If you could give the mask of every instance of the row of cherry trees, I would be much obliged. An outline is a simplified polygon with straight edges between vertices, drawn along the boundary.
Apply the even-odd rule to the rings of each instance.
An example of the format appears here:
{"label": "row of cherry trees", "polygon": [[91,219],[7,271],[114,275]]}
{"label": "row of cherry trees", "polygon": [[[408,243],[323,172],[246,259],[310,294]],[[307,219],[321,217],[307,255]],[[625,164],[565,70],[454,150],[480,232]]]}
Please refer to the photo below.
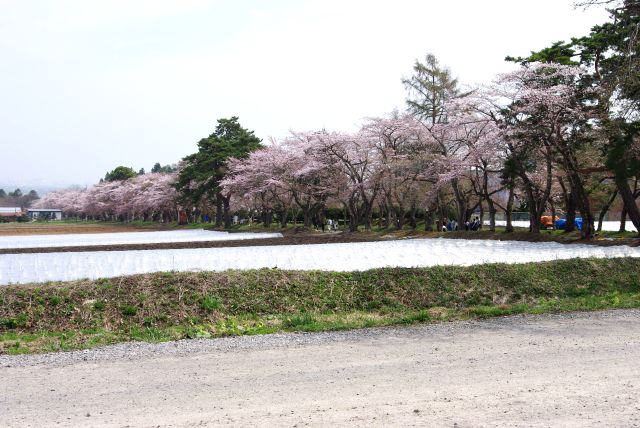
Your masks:
{"label": "row of cherry trees", "polygon": [[34,208],[58,208],[63,210],[65,216],[101,220],[112,220],[129,221],[133,220],[156,221],[172,221],[177,219],[178,211],[178,194],[175,189],[176,173],[147,173],[124,180],[117,180],[109,182],[102,182],[86,189],[73,189],[61,190],[48,193],[34,204]]}
{"label": "row of cherry trees", "polygon": [[622,225],[626,215],[640,231],[640,211],[638,207],[640,168],[640,85],[637,71],[640,65],[640,7],[636,0],[604,0],[615,7],[609,11],[613,20],[593,28],[588,36],[557,43],[526,58],[514,59],[522,65],[514,72],[498,76],[492,85],[461,91],[447,69],[440,66],[433,54],[414,64],[414,75],[402,81],[408,91],[407,111],[365,121],[359,132],[292,132],[288,138],[263,146],[259,138],[240,126],[237,117],[219,120],[215,132],[198,142],[198,152],[184,158],[176,174],[150,174],[98,185],[83,191],[53,192],[38,205],[62,207],[70,215],[120,220],[173,218],[179,202],[189,214],[215,214],[216,224],[230,226],[232,212],[246,209],[259,214],[262,222],[269,226],[276,215],[283,226],[300,213],[306,226],[323,221],[328,209],[340,209],[349,220],[349,229],[370,228],[376,217],[382,226],[402,227],[407,221],[415,228],[420,217],[428,229],[441,226],[445,219],[455,217],[460,227],[478,211],[489,214],[490,228],[494,230],[497,211],[504,211],[509,231],[514,205],[529,212],[532,232],[539,232],[541,214],[566,214],[568,231],[573,229],[576,215],[583,217],[582,235],[587,239],[594,234],[596,217],[602,220],[616,199],[622,202]]}
{"label": "row of cherry trees", "polygon": [[[597,124],[590,115],[588,104],[583,100],[594,96],[592,89],[579,85],[584,73],[579,67],[533,63],[522,67],[515,72],[499,76],[495,83],[443,101],[438,108],[438,117],[427,120],[409,113],[369,119],[358,132],[351,134],[324,131],[292,133],[290,137],[252,153],[248,159],[231,161],[228,174],[221,184],[227,193],[235,195],[236,206],[267,213],[276,212],[283,223],[292,207],[303,211],[306,226],[329,206],[344,206],[352,231],[359,225],[370,228],[374,211],[388,224],[402,227],[407,218],[415,227],[417,210],[424,213],[428,229],[436,219],[444,219],[449,211],[455,212],[459,225],[464,224],[477,209],[488,210],[491,226],[494,230],[496,211],[503,210],[509,218],[515,198],[525,202],[532,219],[538,218],[549,208],[570,200],[583,217],[587,234],[592,233],[594,221],[589,196],[594,167],[599,167]],[[532,231],[539,230],[538,222],[533,221]]]}
{"label": "row of cherry trees", "polygon": [[[594,229],[594,195],[607,202],[598,206],[601,218],[618,194],[614,178],[604,164],[602,126],[593,108],[598,92],[585,82],[585,70],[578,67],[555,64],[530,63],[511,73],[499,76],[492,85],[441,98],[428,115],[395,112],[387,117],[368,119],[357,133],[318,132],[293,132],[288,138],[263,146],[244,159],[232,159],[226,162],[219,188],[224,200],[231,201],[231,211],[244,209],[259,213],[264,224],[271,224],[275,213],[283,227],[296,211],[301,213],[306,227],[323,218],[328,208],[339,208],[345,211],[351,231],[362,225],[369,230],[375,215],[383,226],[403,227],[406,221],[416,228],[418,215],[424,218],[427,230],[453,214],[461,226],[478,210],[488,213],[491,230],[495,228],[496,212],[503,211],[509,223],[515,200],[526,206],[532,219],[537,219],[545,212],[566,212],[571,229],[576,210],[584,218],[584,236],[590,236]],[[174,173],[149,173],[128,179],[101,183],[87,189],[51,192],[38,202],[36,206],[61,208],[69,216],[109,220],[175,220],[180,202],[189,212],[212,213],[220,208],[205,201],[195,206],[175,189],[180,169]],[[639,158],[640,146],[636,140],[622,156]],[[532,231],[540,230],[538,221],[532,221]]]}

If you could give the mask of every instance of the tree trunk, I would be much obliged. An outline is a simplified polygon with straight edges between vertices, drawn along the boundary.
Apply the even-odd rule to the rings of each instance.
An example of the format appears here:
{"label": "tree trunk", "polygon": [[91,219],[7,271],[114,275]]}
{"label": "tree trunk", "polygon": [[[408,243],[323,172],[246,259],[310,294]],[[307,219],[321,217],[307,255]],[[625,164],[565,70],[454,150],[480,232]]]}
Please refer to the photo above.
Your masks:
{"label": "tree trunk", "polygon": [[223,197],[223,201],[224,221],[224,227],[229,229],[232,225],[232,220],[230,210],[230,203],[231,195],[225,197]]}
{"label": "tree trunk", "polygon": [[348,211],[346,205],[343,205],[342,216],[343,221],[344,223],[345,228],[347,223],[347,219]]}
{"label": "tree trunk", "polygon": [[590,208],[590,204],[587,203],[585,207],[580,210],[583,219],[582,226],[581,235],[582,239],[589,239],[593,238],[594,234],[594,224],[595,220],[592,212]]}
{"label": "tree trunk", "polygon": [[460,190],[458,184],[458,179],[452,180],[452,185],[456,201],[457,213],[457,220],[458,224],[462,224],[466,221],[467,211],[467,205],[464,196]]}
{"label": "tree trunk", "polygon": [[[489,211],[490,229],[491,232],[495,232],[495,221],[496,209],[494,204],[490,197],[487,197],[486,199]],[[483,221],[482,218],[481,221]]]}
{"label": "tree trunk", "polygon": [[295,212],[293,222],[294,222],[294,226],[298,225],[297,224],[297,219],[299,216],[300,210],[298,207]]}
{"label": "tree trunk", "polygon": [[358,228],[358,222],[359,221],[355,220],[354,216],[350,215],[349,216],[349,231],[352,232],[357,232]]}
{"label": "tree trunk", "polygon": [[437,202],[437,206],[438,210],[439,220],[437,220],[437,232],[442,232],[442,227],[446,224],[446,220],[444,210],[444,206],[442,205],[440,196],[438,194]]}
{"label": "tree trunk", "polygon": [[416,230],[417,226],[416,211],[416,207],[414,206],[412,206],[410,210],[410,213],[409,222],[412,229],[412,230]]}
{"label": "tree trunk", "polygon": [[572,191],[582,217],[582,224],[581,237],[584,239],[592,239],[594,232],[594,217],[591,208],[589,198],[580,175],[575,171],[571,171],[570,175]]}
{"label": "tree trunk", "polygon": [[392,202],[392,199],[388,194],[385,198],[386,220],[386,226],[387,228],[396,226],[396,220],[395,209]]}
{"label": "tree trunk", "polygon": [[525,189],[527,194],[528,208],[530,220],[529,232],[534,233],[540,233],[540,223],[538,213],[538,208],[537,208],[539,201],[536,200],[533,188],[531,183],[523,178],[523,182],[525,183]]}
{"label": "tree trunk", "polygon": [[540,231],[540,223],[538,213],[538,209],[537,211],[536,206],[535,199],[531,200],[530,200],[529,206],[530,222],[530,232],[535,233],[539,233]]}
{"label": "tree trunk", "polygon": [[627,214],[630,220],[640,235],[640,211],[636,204],[634,195],[630,187],[627,179],[623,177],[619,177],[616,173],[615,178],[616,185],[624,203],[624,207]]}
{"label": "tree trunk", "polygon": [[215,226],[219,228],[222,224],[223,218],[223,199],[221,194],[217,192],[216,197],[216,209]]}
{"label": "tree trunk", "polygon": [[405,219],[405,215],[406,213],[401,208],[397,208],[396,211],[396,220],[395,225],[394,225],[397,230],[402,230],[404,226]]}
{"label": "tree trunk", "polygon": [[550,147],[547,147],[545,159],[546,165],[546,180],[545,189],[542,195],[538,201],[535,196],[533,184],[527,175],[524,169],[520,171],[519,175],[523,182],[524,183],[529,205],[530,221],[530,231],[533,233],[540,233],[540,217],[543,214],[550,196],[552,184],[552,173],[553,169],[552,160],[552,155]]}
{"label": "tree trunk", "polygon": [[573,191],[569,191],[567,199],[567,204],[566,211],[567,209],[566,217],[565,232],[571,232],[575,231],[575,220],[576,216],[575,214],[576,210],[575,197]]}
{"label": "tree trunk", "polygon": [[281,228],[285,228],[287,227],[288,213],[288,208],[283,208],[280,214],[280,224]]}
{"label": "tree trunk", "polygon": [[618,192],[619,191],[615,190],[606,204],[604,205],[599,214],[598,224],[597,231],[601,233],[602,229],[604,218],[614,201],[617,196]]}
{"label": "tree trunk", "polygon": [[305,228],[310,228],[312,224],[312,216],[311,209],[308,207],[304,207],[303,210],[303,223]]}
{"label": "tree trunk", "polygon": [[434,212],[427,210],[425,213],[425,231],[433,231],[433,220]]}
{"label": "tree trunk", "polygon": [[512,223],[512,218],[514,198],[514,187],[510,185],[508,198],[505,212],[506,220],[506,233],[512,233],[514,230]]}

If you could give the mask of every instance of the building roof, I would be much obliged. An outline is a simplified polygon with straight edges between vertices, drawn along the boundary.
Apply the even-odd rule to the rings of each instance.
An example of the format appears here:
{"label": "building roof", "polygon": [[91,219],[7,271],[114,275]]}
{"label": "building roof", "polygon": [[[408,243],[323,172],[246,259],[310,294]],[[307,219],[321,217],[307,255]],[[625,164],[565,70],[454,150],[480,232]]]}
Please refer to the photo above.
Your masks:
{"label": "building roof", "polygon": [[19,207],[0,207],[0,213],[11,213],[22,212],[22,209]]}
{"label": "building roof", "polygon": [[44,208],[46,209],[28,209],[27,212],[62,212],[62,210],[60,209],[48,208]]}

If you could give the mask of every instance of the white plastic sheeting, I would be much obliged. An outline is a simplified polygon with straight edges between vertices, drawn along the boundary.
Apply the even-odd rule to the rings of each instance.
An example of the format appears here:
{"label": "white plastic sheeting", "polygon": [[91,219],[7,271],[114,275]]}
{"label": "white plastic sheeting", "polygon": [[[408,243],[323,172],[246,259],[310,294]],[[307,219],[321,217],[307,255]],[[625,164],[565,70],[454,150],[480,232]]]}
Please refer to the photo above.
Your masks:
{"label": "white plastic sheeting", "polygon": [[[602,231],[609,231],[616,232],[619,230],[620,222],[618,221],[603,221]],[[525,228],[529,228],[529,220],[525,221],[512,221],[513,227]],[[636,229],[631,221],[627,221],[625,224],[626,228],[626,231],[636,231]],[[496,221],[496,226],[506,227],[506,221]],[[484,224],[488,226],[490,221],[484,221]],[[595,226],[596,229],[598,224],[596,220]]]}
{"label": "white plastic sheeting", "polygon": [[398,241],[331,244],[267,246],[131,251],[16,254],[0,255],[0,285],[11,283],[22,283],[89,278],[100,278],[161,271],[185,271],[270,268],[301,270],[353,271],[384,267],[423,267],[437,265],[466,265],[498,262],[515,263],[583,257],[640,257],[640,249],[626,246],[599,247],[590,245],[483,240],[415,239]]}
{"label": "white plastic sheeting", "polygon": [[37,235],[17,236],[0,236],[0,249],[19,248],[36,248],[78,246],[118,245],[131,244],[143,244],[187,242],[218,241],[275,238],[283,238],[282,233],[231,233],[198,229],[188,230],[163,231],[106,233],[80,234]]}

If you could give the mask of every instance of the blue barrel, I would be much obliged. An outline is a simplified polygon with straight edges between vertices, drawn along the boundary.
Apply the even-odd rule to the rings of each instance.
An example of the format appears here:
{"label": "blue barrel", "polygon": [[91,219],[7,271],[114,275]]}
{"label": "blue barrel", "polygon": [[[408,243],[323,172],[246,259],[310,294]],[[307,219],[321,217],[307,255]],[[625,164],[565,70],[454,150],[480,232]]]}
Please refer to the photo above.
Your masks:
{"label": "blue barrel", "polygon": [[[557,230],[565,230],[566,226],[566,219],[559,219],[555,221],[555,226]],[[574,222],[575,224],[576,229],[582,231],[583,221],[581,217],[576,217]]]}

